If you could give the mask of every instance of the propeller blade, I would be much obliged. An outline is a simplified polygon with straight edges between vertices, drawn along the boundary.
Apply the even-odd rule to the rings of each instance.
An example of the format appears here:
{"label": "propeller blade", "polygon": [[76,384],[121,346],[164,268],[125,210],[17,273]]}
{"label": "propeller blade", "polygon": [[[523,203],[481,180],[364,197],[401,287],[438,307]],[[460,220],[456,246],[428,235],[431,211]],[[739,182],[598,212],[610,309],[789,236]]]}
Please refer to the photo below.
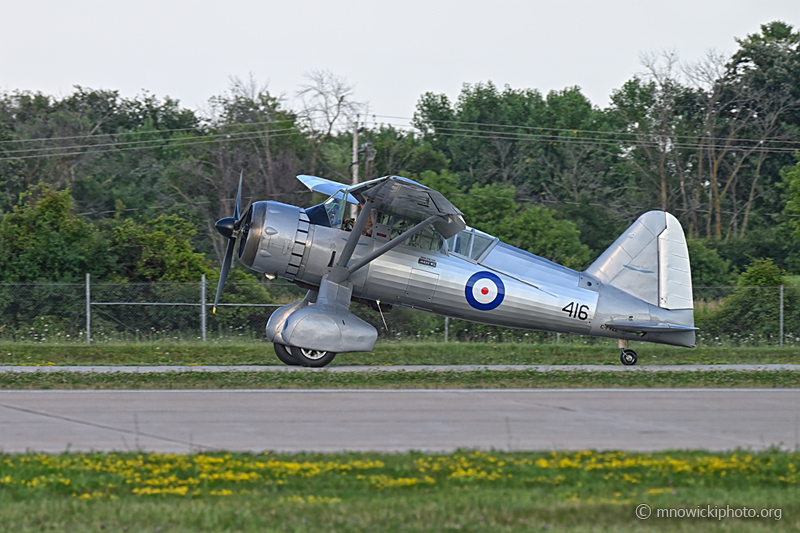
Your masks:
{"label": "propeller blade", "polygon": [[241,223],[240,217],[243,173],[243,169],[240,173],[240,177],[237,194],[235,202],[234,218],[227,217],[219,220],[215,225],[218,232],[229,239],[227,245],[225,257],[222,266],[212,313],[216,314],[216,308],[219,302],[222,290],[230,268],[236,241],[236,237]]}
{"label": "propeller blade", "polygon": [[226,253],[220,274],[214,305],[212,309],[212,313],[215,314],[217,305],[219,302],[223,286],[227,277],[232,262],[232,258],[235,245],[235,239],[230,239],[227,246]]}
{"label": "propeller blade", "polygon": [[242,185],[243,169],[240,173],[240,177],[237,195],[236,197],[235,206],[234,218],[238,227],[240,214],[241,200],[242,189]]}

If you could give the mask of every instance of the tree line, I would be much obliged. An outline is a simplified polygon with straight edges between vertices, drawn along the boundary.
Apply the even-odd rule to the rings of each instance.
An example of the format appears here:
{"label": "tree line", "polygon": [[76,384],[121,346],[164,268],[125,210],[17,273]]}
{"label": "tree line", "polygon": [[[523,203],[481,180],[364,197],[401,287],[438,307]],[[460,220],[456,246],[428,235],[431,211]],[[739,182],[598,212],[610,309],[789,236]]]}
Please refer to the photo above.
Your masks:
{"label": "tree line", "polygon": [[575,86],[544,95],[534,89],[500,88],[490,82],[464,85],[455,102],[440,94],[422,94],[410,123],[369,115],[346,80],[327,72],[312,73],[292,104],[251,80],[233,79],[227,92],[211,98],[203,112],[184,109],[177,100],[146,94],[126,99],[115,91],[80,88],[61,98],[20,90],[0,94],[0,282],[79,281],[87,271],[102,281],[193,281],[216,270],[226,245],[213,229],[215,220],[231,214],[240,171],[244,177],[245,197],[309,206],[322,200],[302,188],[294,175],[314,174],[344,182],[350,182],[353,123],[358,121],[361,180],[397,173],[440,190],[466,213],[467,223],[522,248],[577,269],[587,267],[641,212],[663,208],[679,218],[688,236],[697,286],[726,285],[756,259],[770,259],[778,268],[800,275],[800,32],[778,20],[737,41],[738,49],[730,58],[712,54],[695,64],[683,64],[671,53],[644,55],[643,70],[612,93],[608,108],[595,107]]}

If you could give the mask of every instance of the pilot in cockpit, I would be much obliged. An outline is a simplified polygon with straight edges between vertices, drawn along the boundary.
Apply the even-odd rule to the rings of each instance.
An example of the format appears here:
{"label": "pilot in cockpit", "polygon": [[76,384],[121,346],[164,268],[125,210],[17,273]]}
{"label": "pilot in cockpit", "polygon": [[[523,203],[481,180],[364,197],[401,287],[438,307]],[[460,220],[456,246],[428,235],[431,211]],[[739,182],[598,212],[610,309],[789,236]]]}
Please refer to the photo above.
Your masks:
{"label": "pilot in cockpit", "polygon": [[376,209],[372,208],[364,228],[362,235],[372,236],[372,232],[375,221],[376,215]]}

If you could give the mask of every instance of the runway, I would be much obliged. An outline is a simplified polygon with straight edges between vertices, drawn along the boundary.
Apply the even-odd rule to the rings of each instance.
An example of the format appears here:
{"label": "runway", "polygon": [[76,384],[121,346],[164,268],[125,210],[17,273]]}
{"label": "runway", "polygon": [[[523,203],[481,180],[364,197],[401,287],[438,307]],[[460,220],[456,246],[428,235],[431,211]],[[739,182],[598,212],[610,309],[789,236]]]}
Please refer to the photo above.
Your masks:
{"label": "runway", "polygon": [[54,453],[66,451],[155,451],[174,453],[220,449],[235,451],[329,452],[346,451],[452,451],[458,448],[516,450],[576,450],[580,449],[646,451],[681,449],[731,450],[737,448],[760,450],[773,446],[791,450],[800,446],[800,389],[541,389],[537,390],[279,390],[86,391],[0,391],[0,449],[5,452],[40,451]]}

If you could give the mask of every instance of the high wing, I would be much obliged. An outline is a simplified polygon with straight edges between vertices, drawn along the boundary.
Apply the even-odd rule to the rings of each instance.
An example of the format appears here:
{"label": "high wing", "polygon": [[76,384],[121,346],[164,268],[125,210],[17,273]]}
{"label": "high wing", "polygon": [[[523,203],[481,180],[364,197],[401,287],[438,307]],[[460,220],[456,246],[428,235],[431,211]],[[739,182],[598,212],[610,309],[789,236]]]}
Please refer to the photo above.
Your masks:
{"label": "high wing", "polygon": [[[314,192],[331,196],[344,189],[351,187],[341,183],[309,175],[298,175],[297,179],[301,181],[304,185]],[[357,204],[358,200],[353,196],[348,194],[347,199],[348,203]]]}
{"label": "high wing", "polygon": [[313,191],[332,195],[342,190],[348,191],[348,202],[365,204],[370,201],[374,208],[384,213],[401,217],[418,222],[434,217],[433,226],[445,239],[450,238],[466,228],[462,212],[457,208],[439,192],[406,178],[395,176],[388,176],[351,186],[313,176],[301,175],[297,178]]}
{"label": "high wing", "polygon": [[463,218],[463,213],[440,193],[411,180],[397,176],[387,176],[356,185],[347,190],[362,202],[369,200],[373,202],[376,208],[383,212],[420,222],[430,217],[439,217],[431,224],[446,240],[467,228]]}

